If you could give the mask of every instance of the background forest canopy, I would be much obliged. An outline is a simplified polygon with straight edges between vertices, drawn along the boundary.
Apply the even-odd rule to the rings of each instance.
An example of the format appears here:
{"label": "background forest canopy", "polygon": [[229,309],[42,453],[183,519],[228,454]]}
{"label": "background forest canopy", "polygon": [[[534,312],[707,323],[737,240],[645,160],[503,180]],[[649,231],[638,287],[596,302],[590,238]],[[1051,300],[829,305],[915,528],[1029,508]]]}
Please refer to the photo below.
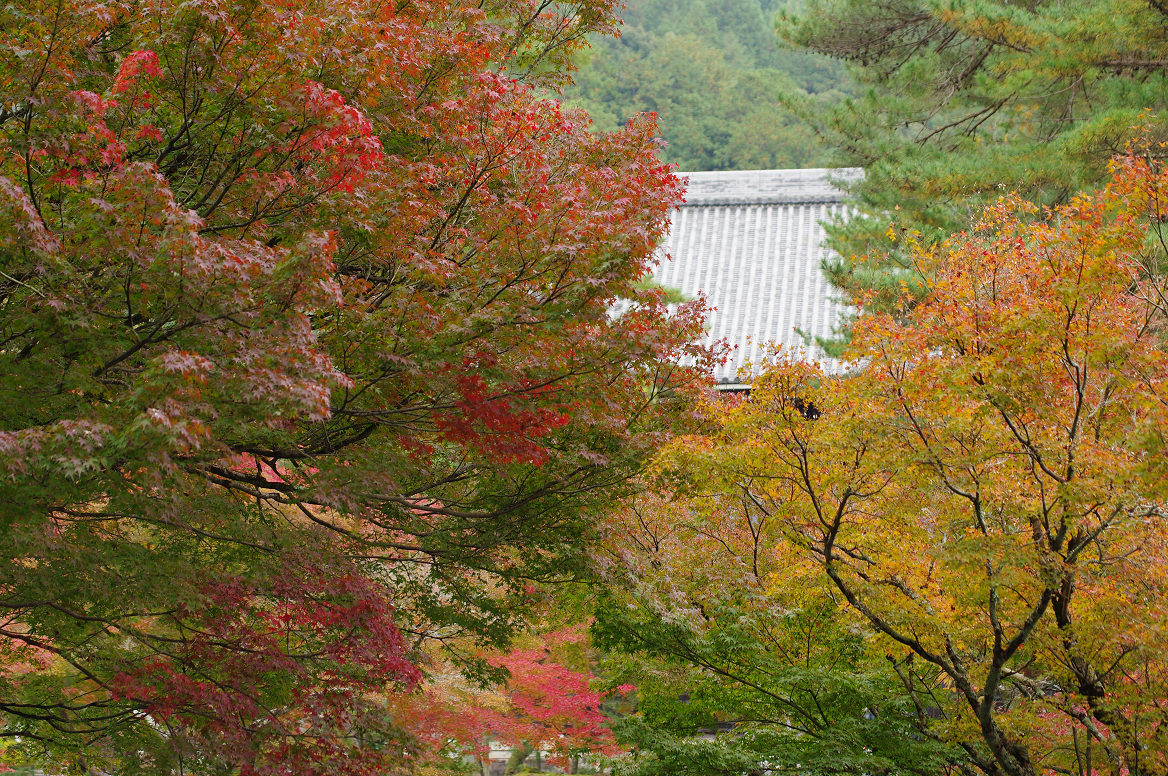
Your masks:
{"label": "background forest canopy", "polygon": [[843,65],[826,57],[784,46],[774,32],[774,17],[781,12],[798,12],[805,4],[800,0],[631,0],[622,12],[623,24],[620,38],[594,37],[591,49],[580,54],[576,83],[564,93],[569,103],[587,109],[599,131],[613,131],[638,112],[657,112],[664,144],[661,157],[687,171],[708,170],[802,168],[828,165],[833,156],[801,119],[784,106],[784,93],[815,94],[834,102],[844,97],[850,81]]}

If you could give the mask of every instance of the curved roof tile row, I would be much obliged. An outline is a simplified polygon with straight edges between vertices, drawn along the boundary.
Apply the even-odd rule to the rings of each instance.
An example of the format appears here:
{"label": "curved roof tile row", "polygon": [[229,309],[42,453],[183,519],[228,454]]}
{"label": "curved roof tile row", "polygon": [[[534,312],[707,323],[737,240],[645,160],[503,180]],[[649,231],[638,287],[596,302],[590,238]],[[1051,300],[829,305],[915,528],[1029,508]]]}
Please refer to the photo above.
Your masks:
{"label": "curved roof tile row", "polygon": [[830,372],[838,371],[839,364],[823,355],[813,342],[816,337],[830,338],[846,312],[820,268],[827,254],[822,223],[847,214],[840,190],[831,182],[859,177],[859,169],[779,170],[677,173],[688,180],[686,202],[672,214],[672,222],[653,280],[694,299],[702,291],[713,308],[708,321],[707,342],[725,339],[734,348],[727,363],[714,373],[722,386],[749,383],[771,344],[818,361]]}

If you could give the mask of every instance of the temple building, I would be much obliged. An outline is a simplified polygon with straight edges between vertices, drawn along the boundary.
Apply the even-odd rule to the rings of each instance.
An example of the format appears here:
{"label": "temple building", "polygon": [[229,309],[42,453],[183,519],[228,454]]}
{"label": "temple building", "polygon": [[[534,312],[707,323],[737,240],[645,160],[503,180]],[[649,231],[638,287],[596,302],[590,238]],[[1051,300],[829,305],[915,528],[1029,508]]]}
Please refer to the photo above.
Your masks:
{"label": "temple building", "polygon": [[848,168],[677,173],[688,182],[686,201],[672,215],[672,225],[653,280],[692,299],[703,291],[713,309],[708,320],[708,341],[727,340],[734,348],[727,363],[714,374],[721,389],[745,388],[767,352],[768,342],[818,361],[830,372],[839,366],[815,345],[815,338],[831,338],[848,312],[821,269],[827,255],[822,224],[846,213],[843,194],[832,182],[856,179],[862,171]]}

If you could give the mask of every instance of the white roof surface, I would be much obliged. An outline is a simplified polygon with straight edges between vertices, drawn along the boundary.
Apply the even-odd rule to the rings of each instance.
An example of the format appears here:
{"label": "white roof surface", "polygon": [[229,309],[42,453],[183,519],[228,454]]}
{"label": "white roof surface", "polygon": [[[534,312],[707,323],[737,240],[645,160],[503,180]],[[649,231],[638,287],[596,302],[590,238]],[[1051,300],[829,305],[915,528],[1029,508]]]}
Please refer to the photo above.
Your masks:
{"label": "white roof surface", "polygon": [[[838,371],[838,363],[825,357],[813,343],[815,337],[831,338],[847,308],[835,301],[836,294],[820,268],[827,255],[821,223],[847,212],[840,192],[830,181],[855,179],[862,171],[853,168],[832,170],[820,169],[677,173],[688,182],[686,203],[672,214],[672,225],[653,280],[693,298],[703,291],[713,309],[708,320],[707,342],[726,339],[734,348],[727,363],[716,370],[715,377],[720,384],[749,383],[772,343],[818,361],[829,371]],[[808,346],[801,332],[813,337]]]}

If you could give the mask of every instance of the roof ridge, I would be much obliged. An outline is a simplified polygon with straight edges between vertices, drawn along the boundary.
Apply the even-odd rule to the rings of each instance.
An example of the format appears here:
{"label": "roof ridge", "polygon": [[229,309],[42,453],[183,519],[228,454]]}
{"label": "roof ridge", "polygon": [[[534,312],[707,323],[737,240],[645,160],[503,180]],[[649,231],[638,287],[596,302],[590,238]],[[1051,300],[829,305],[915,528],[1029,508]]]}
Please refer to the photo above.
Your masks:
{"label": "roof ridge", "polygon": [[863,173],[860,168],[811,168],[803,169],[715,171],[681,172],[675,173],[686,182],[686,201],[683,206],[773,204],[806,204],[837,203],[843,201],[845,193],[840,186],[861,177]]}
{"label": "roof ridge", "polygon": [[837,204],[844,202],[844,196],[840,194],[835,196],[827,195],[820,197],[802,197],[786,198],[778,197],[745,199],[725,198],[721,199],[711,198],[704,198],[696,201],[688,200],[681,203],[676,207],[724,207],[747,206],[788,205]]}

